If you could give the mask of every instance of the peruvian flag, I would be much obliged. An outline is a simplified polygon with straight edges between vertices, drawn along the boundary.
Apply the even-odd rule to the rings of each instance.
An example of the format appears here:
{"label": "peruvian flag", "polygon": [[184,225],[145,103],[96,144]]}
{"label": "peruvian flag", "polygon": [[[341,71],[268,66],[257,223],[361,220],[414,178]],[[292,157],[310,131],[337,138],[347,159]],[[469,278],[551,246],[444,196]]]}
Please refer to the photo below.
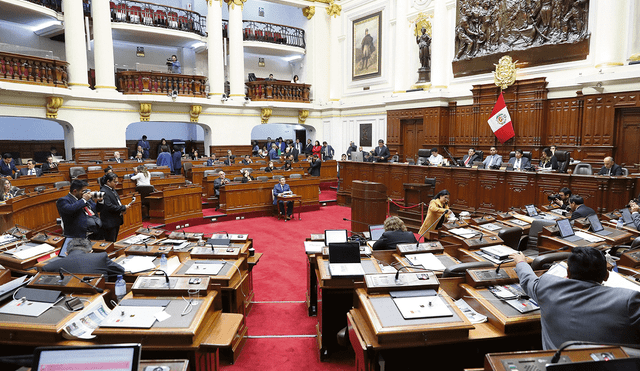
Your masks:
{"label": "peruvian flag", "polygon": [[505,104],[502,91],[491,113],[488,123],[499,141],[503,143],[515,136],[512,122],[507,108]]}

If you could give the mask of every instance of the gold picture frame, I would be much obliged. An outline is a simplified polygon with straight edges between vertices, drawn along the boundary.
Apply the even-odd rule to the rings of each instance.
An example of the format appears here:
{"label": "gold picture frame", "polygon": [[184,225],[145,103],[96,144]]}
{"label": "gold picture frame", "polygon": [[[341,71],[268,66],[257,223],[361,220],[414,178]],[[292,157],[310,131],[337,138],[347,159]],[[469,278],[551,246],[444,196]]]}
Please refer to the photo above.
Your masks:
{"label": "gold picture frame", "polygon": [[352,36],[352,80],[358,80],[381,76],[381,59],[382,11],[354,20],[352,24],[353,33]]}

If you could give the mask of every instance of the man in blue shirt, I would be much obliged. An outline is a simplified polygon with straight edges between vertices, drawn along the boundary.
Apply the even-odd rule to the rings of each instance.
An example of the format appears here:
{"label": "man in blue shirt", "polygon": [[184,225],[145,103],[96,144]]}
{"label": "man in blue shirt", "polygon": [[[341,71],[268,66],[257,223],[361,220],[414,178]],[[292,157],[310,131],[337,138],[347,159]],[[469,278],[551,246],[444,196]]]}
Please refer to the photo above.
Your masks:
{"label": "man in blue shirt", "polygon": [[179,61],[178,60],[176,55],[172,55],[171,58],[171,72],[177,74],[181,74],[181,65]]}
{"label": "man in blue shirt", "polygon": [[269,158],[272,160],[279,160],[279,158],[277,150],[277,146],[275,143],[271,145],[273,146],[269,152]]}
{"label": "man in blue shirt", "polygon": [[170,155],[168,146],[162,146],[161,149],[161,153],[158,155],[156,165],[159,166],[168,166],[173,173],[173,164],[171,154]]}

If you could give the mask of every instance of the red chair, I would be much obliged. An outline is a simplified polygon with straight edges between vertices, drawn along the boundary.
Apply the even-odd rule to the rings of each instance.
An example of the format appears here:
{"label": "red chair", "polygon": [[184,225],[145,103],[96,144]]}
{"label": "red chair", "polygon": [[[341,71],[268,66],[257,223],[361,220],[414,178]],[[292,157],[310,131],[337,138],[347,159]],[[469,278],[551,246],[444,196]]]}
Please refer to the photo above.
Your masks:
{"label": "red chair", "polygon": [[131,6],[128,11],[129,21],[132,23],[140,23],[142,10],[139,6]]}
{"label": "red chair", "polygon": [[159,26],[167,26],[166,15],[166,13],[162,10],[156,10],[154,14],[153,15],[154,23]]}
{"label": "red chair", "polygon": [[167,24],[169,28],[179,29],[178,28],[178,14],[175,12],[169,12],[167,15]]}

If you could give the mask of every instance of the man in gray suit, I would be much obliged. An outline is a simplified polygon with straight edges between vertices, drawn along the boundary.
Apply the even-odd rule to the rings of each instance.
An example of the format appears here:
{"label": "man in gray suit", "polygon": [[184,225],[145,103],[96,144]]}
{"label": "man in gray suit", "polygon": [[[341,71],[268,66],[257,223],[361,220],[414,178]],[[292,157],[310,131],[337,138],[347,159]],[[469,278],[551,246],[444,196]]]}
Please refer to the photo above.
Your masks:
{"label": "man in gray suit", "polygon": [[606,268],[606,260],[601,251],[591,247],[575,247],[568,259],[567,278],[561,277],[546,273],[538,277],[526,262],[525,257],[521,252],[511,255],[516,263],[516,271],[523,289],[541,307],[542,345],[545,350],[556,349],[565,341],[586,341],[608,343],[638,344],[640,340],[640,292],[628,289],[602,286],[602,282],[608,279],[609,273]]}
{"label": "man in gray suit", "polygon": [[631,201],[630,204],[630,210],[632,214],[632,219],[636,228],[636,229],[640,231],[640,206],[633,201]]}
{"label": "man in gray suit", "polygon": [[90,241],[85,238],[73,238],[70,242],[67,248],[67,257],[58,257],[50,260],[50,262],[43,267],[43,271],[48,272],[59,272],[61,268],[69,272],[79,274],[101,274],[106,276],[108,280],[115,281],[117,275],[124,275],[124,268],[118,264],[109,259],[106,252],[92,253],[92,246]]}

